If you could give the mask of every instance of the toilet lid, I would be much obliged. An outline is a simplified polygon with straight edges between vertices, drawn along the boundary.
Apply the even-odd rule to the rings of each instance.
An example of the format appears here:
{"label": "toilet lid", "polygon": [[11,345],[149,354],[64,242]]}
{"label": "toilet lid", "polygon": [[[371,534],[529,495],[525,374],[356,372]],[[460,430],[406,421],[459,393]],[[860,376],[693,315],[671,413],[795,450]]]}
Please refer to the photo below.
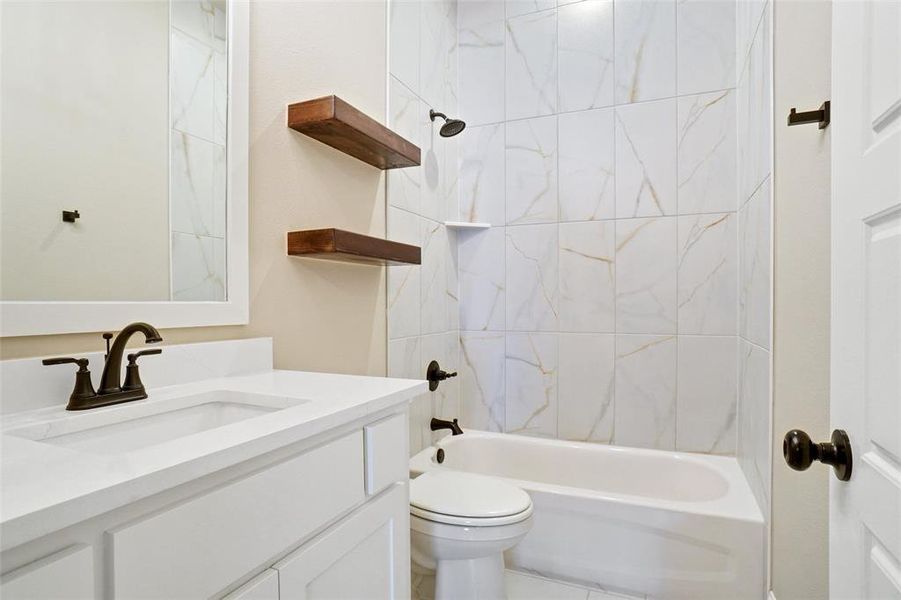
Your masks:
{"label": "toilet lid", "polygon": [[415,514],[434,520],[447,521],[440,516],[490,520],[492,525],[498,522],[498,518],[531,513],[532,502],[528,494],[519,488],[493,477],[448,470],[432,470],[424,473],[410,482],[410,495],[411,511]]}

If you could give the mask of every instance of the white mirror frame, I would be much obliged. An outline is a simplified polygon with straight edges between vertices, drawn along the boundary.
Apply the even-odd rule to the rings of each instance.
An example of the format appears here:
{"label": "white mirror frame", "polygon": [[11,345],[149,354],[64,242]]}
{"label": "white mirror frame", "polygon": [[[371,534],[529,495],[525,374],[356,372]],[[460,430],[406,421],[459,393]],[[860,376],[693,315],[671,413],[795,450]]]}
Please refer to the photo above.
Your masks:
{"label": "white mirror frame", "polygon": [[227,159],[228,181],[227,185],[226,302],[145,301],[133,302],[109,301],[86,302],[0,301],[0,337],[59,334],[116,330],[131,322],[146,321],[161,329],[166,328],[245,324],[249,322],[249,268],[248,245],[249,228],[248,207],[249,89],[249,3],[241,0],[228,0],[228,86]]}

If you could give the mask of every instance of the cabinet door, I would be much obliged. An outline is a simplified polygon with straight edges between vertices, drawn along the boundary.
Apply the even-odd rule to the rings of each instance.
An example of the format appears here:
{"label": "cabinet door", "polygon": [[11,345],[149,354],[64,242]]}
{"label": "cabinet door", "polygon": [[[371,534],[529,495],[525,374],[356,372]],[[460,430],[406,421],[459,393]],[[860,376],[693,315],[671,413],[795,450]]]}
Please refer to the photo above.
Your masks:
{"label": "cabinet door", "polygon": [[401,483],[392,487],[337,525],[331,528],[275,566],[279,573],[280,600],[310,600],[333,599],[339,600],[406,599],[410,598],[409,513],[407,483]]}
{"label": "cabinet door", "polygon": [[0,596],[5,600],[26,600],[30,599],[41,600],[51,599],[58,600],[70,599],[75,600],[87,600],[95,597],[93,548],[82,545],[78,545],[47,557],[8,574],[3,575],[0,585]]}
{"label": "cabinet door", "polygon": [[223,600],[279,600],[279,591],[278,572],[273,569],[267,569],[267,570],[222,599]]}

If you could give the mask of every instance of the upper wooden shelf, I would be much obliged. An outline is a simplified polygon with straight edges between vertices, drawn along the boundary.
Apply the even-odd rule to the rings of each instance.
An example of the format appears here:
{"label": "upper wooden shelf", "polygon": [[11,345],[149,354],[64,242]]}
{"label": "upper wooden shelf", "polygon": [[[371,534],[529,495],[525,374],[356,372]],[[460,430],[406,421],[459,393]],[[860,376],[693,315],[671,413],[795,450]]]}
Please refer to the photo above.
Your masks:
{"label": "upper wooden shelf", "polygon": [[418,147],[336,96],[332,95],[316,99],[292,104],[288,106],[288,127],[300,132],[382,170],[415,166],[420,165],[421,153]]}
{"label": "upper wooden shelf", "polygon": [[294,231],[287,234],[288,255],[306,257],[381,265],[412,264],[416,265],[421,264],[421,251],[420,247],[332,228],[314,230]]}

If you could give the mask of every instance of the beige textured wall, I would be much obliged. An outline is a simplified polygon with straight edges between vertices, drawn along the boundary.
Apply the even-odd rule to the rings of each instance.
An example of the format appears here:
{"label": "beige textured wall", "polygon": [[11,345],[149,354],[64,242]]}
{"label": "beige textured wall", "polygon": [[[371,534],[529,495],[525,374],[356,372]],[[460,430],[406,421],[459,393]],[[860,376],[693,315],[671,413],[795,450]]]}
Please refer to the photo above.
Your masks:
{"label": "beige textured wall", "polygon": [[819,131],[815,124],[788,128],[784,120],[792,106],[802,110],[814,109],[831,96],[831,3],[785,0],[774,3],[775,174],[774,228],[774,438],[773,459],[771,585],[777,600],[828,599],[828,480],[832,470],[818,465],[805,472],[794,472],[785,465],[781,450],[781,438],[790,428],[802,428],[818,441],[829,438],[830,206],[830,130]]}
{"label": "beige textured wall", "polygon": [[[383,375],[386,367],[385,298],[384,269],[377,267],[290,258],[285,255],[285,234],[288,230],[332,226],[383,235],[385,214],[383,173],[285,127],[285,104],[334,92],[382,122],[386,111],[386,3],[366,1],[308,2],[256,2],[251,4],[250,88],[250,218],[251,320],[249,326],[164,330],[164,341],[174,343],[258,336],[274,337],[276,367],[285,368]],[[99,334],[4,338],[0,358],[8,358],[79,352],[101,347]]]}

